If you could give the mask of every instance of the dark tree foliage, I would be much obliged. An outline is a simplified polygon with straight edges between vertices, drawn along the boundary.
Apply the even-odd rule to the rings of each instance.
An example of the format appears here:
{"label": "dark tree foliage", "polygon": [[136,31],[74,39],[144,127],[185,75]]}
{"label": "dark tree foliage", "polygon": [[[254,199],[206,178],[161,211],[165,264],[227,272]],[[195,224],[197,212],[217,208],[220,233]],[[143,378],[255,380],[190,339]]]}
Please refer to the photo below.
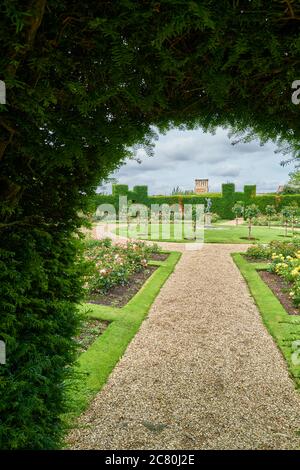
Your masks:
{"label": "dark tree foliage", "polygon": [[164,131],[171,125],[212,129],[217,125],[232,126],[236,132],[247,132],[250,137],[256,133],[264,140],[269,138],[285,140],[297,153],[300,133],[299,108],[291,103],[291,83],[300,77],[299,63],[300,39],[300,6],[291,0],[206,0],[200,1],[178,0],[120,0],[116,1],[102,0],[0,0],[0,33],[1,42],[0,79],[6,82],[8,104],[0,106],[0,336],[7,343],[7,365],[0,365],[0,448],[54,448],[59,445],[62,427],[59,415],[65,410],[63,385],[74,355],[73,337],[78,324],[75,305],[81,298],[81,264],[78,256],[76,232],[83,222],[82,215],[97,184],[108,176],[129,154],[129,147],[140,144],[149,149],[153,138],[152,125]]}

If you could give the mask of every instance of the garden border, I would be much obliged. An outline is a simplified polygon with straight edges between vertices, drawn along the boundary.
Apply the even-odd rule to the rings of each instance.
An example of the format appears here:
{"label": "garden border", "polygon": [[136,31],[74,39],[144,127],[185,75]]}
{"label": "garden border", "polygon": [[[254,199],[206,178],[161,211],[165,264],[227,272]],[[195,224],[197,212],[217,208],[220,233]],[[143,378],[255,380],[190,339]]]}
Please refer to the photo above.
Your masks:
{"label": "garden border", "polygon": [[300,339],[300,321],[299,316],[295,318],[287,313],[283,306],[264,281],[262,280],[257,271],[266,269],[268,263],[264,262],[250,263],[246,260],[243,253],[232,253],[231,255],[236,265],[247,283],[249,290],[257,306],[262,318],[263,323],[271,335],[282,354],[287,364],[289,373],[294,381],[296,388],[300,388],[300,365],[293,364],[291,357],[293,353],[291,346],[292,342]]}
{"label": "garden border", "polygon": [[126,305],[120,308],[94,304],[85,304],[81,306],[82,313],[91,318],[110,321],[111,322],[102,335],[95,340],[79,357],[76,364],[76,378],[72,380],[68,387],[69,389],[68,397],[71,409],[66,418],[68,423],[77,417],[85,410],[96,393],[100,391],[107,381],[110,374],[125,352],[128,345],[138,331],[158,293],[174,269],[181,256],[181,252],[168,251],[169,257],[163,261],[150,261],[149,265],[158,267],[146,281],[140,289],[129,301]]}

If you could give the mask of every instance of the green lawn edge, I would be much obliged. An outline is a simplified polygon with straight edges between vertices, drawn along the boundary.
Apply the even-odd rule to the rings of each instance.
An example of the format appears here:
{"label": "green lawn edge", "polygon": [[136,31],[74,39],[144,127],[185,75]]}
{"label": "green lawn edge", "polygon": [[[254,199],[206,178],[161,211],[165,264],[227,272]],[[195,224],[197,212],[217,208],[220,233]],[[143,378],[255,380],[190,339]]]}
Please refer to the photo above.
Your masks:
{"label": "green lawn edge", "polygon": [[125,352],[128,345],[138,331],[158,293],[174,269],[181,256],[179,252],[171,251],[166,261],[161,262],[155,261],[157,268],[133,298],[123,308],[115,308],[98,305],[85,304],[81,305],[81,311],[89,317],[107,320],[111,322],[102,335],[94,341],[87,351],[81,354],[78,359],[76,365],[75,379],[73,378],[68,386],[68,398],[70,411],[65,419],[70,428],[73,422],[88,406],[92,398],[100,391],[107,381],[110,374]]}
{"label": "green lawn edge", "polygon": [[235,253],[231,256],[245,280],[261,315],[263,323],[273,338],[276,344],[280,350],[287,364],[288,370],[298,390],[300,387],[300,365],[295,365],[292,361],[291,357],[293,353],[292,346],[292,342],[300,339],[300,316],[293,316],[288,314],[277,298],[261,278],[257,270],[266,269],[267,263],[249,263],[241,253]]}
{"label": "green lawn edge", "polygon": [[[226,244],[254,244],[267,243],[274,239],[277,239],[281,241],[290,240],[293,236],[284,237],[284,227],[278,227],[270,229],[264,226],[253,226],[252,232],[255,240],[248,240],[248,227],[241,224],[237,226],[222,226],[222,224],[213,224],[213,228],[209,229],[204,229],[204,236],[203,243]],[[140,237],[140,241],[148,240],[156,243],[160,242],[175,243],[193,243],[196,241],[182,238],[177,239],[171,236],[171,238],[152,238],[149,233],[149,237]],[[117,235],[120,235],[126,238],[126,233],[124,232],[125,228],[116,227],[111,231]]]}

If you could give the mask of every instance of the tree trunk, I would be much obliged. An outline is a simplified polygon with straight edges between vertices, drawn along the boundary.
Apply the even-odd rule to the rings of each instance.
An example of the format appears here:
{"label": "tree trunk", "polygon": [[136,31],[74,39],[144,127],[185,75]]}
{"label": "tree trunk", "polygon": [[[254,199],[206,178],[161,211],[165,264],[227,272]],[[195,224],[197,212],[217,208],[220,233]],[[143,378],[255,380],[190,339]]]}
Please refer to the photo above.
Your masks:
{"label": "tree trunk", "polygon": [[288,224],[286,219],[285,224],[285,236],[287,236],[287,230]]}
{"label": "tree trunk", "polygon": [[249,230],[248,235],[248,239],[251,239],[251,232],[252,226],[251,221],[249,221],[248,230]]}

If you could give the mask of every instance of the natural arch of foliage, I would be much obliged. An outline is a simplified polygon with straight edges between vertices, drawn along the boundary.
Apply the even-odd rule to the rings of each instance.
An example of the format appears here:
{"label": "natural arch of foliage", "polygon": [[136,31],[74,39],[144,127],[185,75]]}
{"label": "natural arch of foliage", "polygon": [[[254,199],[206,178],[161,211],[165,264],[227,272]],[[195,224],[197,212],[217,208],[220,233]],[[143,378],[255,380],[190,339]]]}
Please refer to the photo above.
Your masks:
{"label": "natural arch of foliage", "polygon": [[131,0],[79,2],[75,0],[3,0],[1,4],[0,27],[1,46],[0,79],[5,81],[7,89],[7,105],[0,105],[0,286],[1,310],[0,337],[7,343],[7,365],[0,365],[0,448],[53,448],[58,445],[62,428],[59,415],[65,408],[62,385],[74,356],[73,337],[78,321],[74,305],[81,297],[80,264],[75,256],[76,244],[74,233],[82,223],[82,215],[97,184],[119,165],[128,154],[130,146],[141,144],[151,150],[152,126],[156,124],[162,131],[171,125],[200,126],[208,130],[217,125],[232,126],[238,131],[257,132],[261,138],[281,138],[298,151],[300,131],[299,108],[291,103],[291,83],[300,76],[299,64],[300,40],[300,7],[291,0],[208,0],[198,1],[176,0]]}

